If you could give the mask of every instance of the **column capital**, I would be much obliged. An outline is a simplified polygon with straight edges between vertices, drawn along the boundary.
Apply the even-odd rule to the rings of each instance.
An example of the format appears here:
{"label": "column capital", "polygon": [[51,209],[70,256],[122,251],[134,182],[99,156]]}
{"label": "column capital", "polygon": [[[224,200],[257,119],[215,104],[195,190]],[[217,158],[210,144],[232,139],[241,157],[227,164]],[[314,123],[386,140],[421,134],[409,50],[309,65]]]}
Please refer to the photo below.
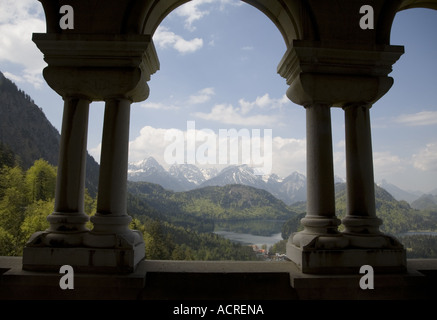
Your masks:
{"label": "column capital", "polygon": [[344,46],[340,44],[325,43],[318,41],[294,40],[279,64],[277,70],[280,75],[285,78],[290,87],[287,91],[287,96],[294,102],[300,105],[305,105],[315,103],[322,103],[334,106],[341,107],[350,102],[356,102],[362,104],[372,104],[380,98],[392,87],[393,79],[387,75],[392,71],[392,66],[404,52],[404,48],[400,46],[381,45],[372,47],[354,46]]}
{"label": "column capital", "polygon": [[43,34],[37,33],[33,35],[33,40],[44,55],[44,60],[49,64],[43,71],[45,80],[60,96],[82,96],[94,101],[102,101],[111,96],[117,96],[129,99],[133,102],[143,101],[148,97],[149,91],[147,83],[150,79],[151,74],[155,73],[159,68],[159,62],[153,42],[150,35],[112,35],[78,34]]}

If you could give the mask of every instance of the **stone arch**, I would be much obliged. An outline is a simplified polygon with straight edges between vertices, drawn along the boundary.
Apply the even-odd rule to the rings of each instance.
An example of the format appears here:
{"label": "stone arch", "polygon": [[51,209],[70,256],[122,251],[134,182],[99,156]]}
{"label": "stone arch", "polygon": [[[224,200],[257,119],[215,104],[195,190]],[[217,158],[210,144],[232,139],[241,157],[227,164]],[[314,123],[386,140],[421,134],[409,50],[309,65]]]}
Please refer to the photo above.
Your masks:
{"label": "stone arch", "polygon": [[[365,4],[373,6],[375,29],[361,29],[359,23],[362,0],[242,0],[263,12],[278,27],[288,48],[278,66],[278,73],[285,78],[289,87],[286,94],[292,101],[306,108],[307,140],[307,215],[302,221],[305,229],[289,238],[286,255],[299,266],[303,272],[314,273],[349,272],[371,261],[376,269],[403,272],[406,266],[405,248],[393,238],[379,232],[380,220],[375,213],[373,166],[369,109],[390,89],[393,79],[389,76],[393,65],[403,53],[403,46],[390,46],[390,29],[397,11],[419,6],[437,8],[437,0],[368,0]],[[69,264],[86,271],[132,272],[144,257],[145,249],[141,234],[128,228],[131,218],[126,211],[127,155],[128,151],[130,104],[148,98],[150,75],[159,70],[159,60],[153,44],[152,36],[161,21],[173,10],[189,0],[83,0],[74,2],[74,28],[63,30],[59,24],[59,8],[69,2],[65,0],[41,0],[46,15],[47,34],[34,34],[33,39],[43,53],[48,66],[44,71],[44,77],[50,86],[64,98],[64,112],[55,206],[55,210],[48,218],[51,226],[48,230],[34,234],[24,249],[23,268],[30,270],[54,270],[61,264]],[[97,213],[92,217],[93,231],[86,228],[87,217],[83,211],[86,141],[90,101],[106,101],[102,142]],[[341,221],[336,217],[335,204],[330,107],[341,107],[345,111],[346,137],[347,189],[348,204],[346,218]],[[336,229],[341,222],[345,225],[345,233]]]}
{"label": "stone arch", "polygon": [[[134,7],[127,14],[126,24],[124,27],[127,33],[133,32],[153,35],[157,27],[165,17],[178,7],[190,1],[191,0],[147,1],[140,1],[136,2]],[[281,33],[287,46],[295,39],[300,38],[303,31],[301,27],[300,18],[298,13],[300,9],[296,2],[290,2],[294,5],[280,1],[256,0],[242,0],[260,10],[273,22]]]}
{"label": "stone arch", "polygon": [[408,9],[413,8],[424,8],[433,9],[437,10],[437,4],[435,1],[429,0],[403,0],[398,10],[399,11]]}
{"label": "stone arch", "polygon": [[[434,33],[434,26],[437,19],[437,11],[431,6],[412,6],[414,7],[403,8],[397,11],[395,17],[391,36],[396,43],[402,43],[405,48],[405,52],[396,66],[396,72],[395,77],[396,83],[391,90],[391,97],[396,97],[397,100],[402,102],[395,108],[393,104],[382,106],[395,117],[404,114],[413,114],[428,111],[432,111],[427,107],[434,102],[435,93],[433,88],[436,65],[432,53],[437,44],[437,38],[433,37]],[[412,157],[420,150],[424,150],[425,146],[424,141],[417,141],[417,149],[410,147],[405,149],[405,157]],[[427,181],[427,177],[423,180],[418,169],[418,175],[411,178],[410,183],[413,184],[418,181],[422,182]],[[388,135],[395,136],[397,131],[386,129],[380,131],[379,135]],[[396,138],[402,142],[402,145],[406,146],[410,145],[408,141],[403,141],[403,135]],[[410,100],[409,96],[415,97],[420,96],[420,103],[416,100]],[[433,125],[421,127],[417,125],[417,129],[430,128],[432,131]],[[419,64],[428,66],[427,68],[419,67]],[[432,133],[429,137],[436,137]],[[423,16],[423,20],[419,19]],[[420,60],[420,64],[416,62]],[[406,92],[404,88],[408,88]]]}
{"label": "stone arch", "polygon": [[[153,35],[157,27],[165,17],[178,7],[186,3],[190,2],[190,0],[148,1],[140,1],[136,2],[134,7],[130,11],[126,13],[127,18],[125,28],[128,33],[133,32]],[[301,37],[303,31],[301,27],[300,18],[298,14],[300,9],[297,1],[290,2],[262,0],[242,0],[253,6],[262,12],[275,24],[282,35],[287,46],[290,44],[293,39],[297,39]]]}
{"label": "stone arch", "polygon": [[[45,11],[47,27],[47,33],[74,33],[89,34],[93,33],[106,34],[140,34],[153,35],[157,27],[166,16],[178,7],[191,0],[135,0],[131,1],[103,0],[80,2],[75,3],[74,7],[77,12],[81,12],[81,16],[75,19],[75,30],[61,30],[59,26],[59,14],[58,9],[61,5],[66,4],[63,0],[54,1],[46,0],[40,0]],[[314,28],[308,28],[313,22],[309,17],[305,23],[306,31],[304,30],[301,18],[301,13],[303,9],[308,9],[306,4],[299,1],[244,0],[242,0],[258,9],[266,15],[277,27],[281,33],[287,46],[289,46],[293,39],[301,39],[305,34],[312,33]]]}
{"label": "stone arch", "polygon": [[430,0],[403,0],[401,1],[389,1],[385,2],[381,9],[381,13],[378,20],[377,19],[376,28],[378,31],[376,39],[378,43],[390,45],[390,37],[392,25],[396,14],[401,11],[414,8],[425,8],[437,10],[437,2]]}

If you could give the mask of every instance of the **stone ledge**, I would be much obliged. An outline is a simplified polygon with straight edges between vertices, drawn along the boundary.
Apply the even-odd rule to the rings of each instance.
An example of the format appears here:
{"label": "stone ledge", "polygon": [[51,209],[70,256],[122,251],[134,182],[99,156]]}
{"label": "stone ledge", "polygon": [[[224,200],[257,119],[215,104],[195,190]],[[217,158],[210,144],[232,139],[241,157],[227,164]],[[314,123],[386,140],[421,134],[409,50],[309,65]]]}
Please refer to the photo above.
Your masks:
{"label": "stone ledge", "polygon": [[317,250],[298,247],[288,242],[286,247],[287,253],[287,257],[293,261],[306,274],[358,274],[361,266],[366,265],[371,265],[377,273],[389,273],[393,274],[406,272],[406,255],[404,249],[358,249],[352,248],[329,250]]}
{"label": "stone ledge", "polygon": [[74,290],[60,290],[59,281],[62,275],[54,272],[35,272],[22,270],[22,257],[0,257],[0,299],[5,300],[124,300],[240,300],[275,300],[279,301],[294,300],[375,300],[437,299],[435,291],[437,284],[437,259],[408,260],[408,271],[404,274],[375,274],[375,290],[362,290],[359,286],[360,275],[310,275],[301,273],[293,262],[181,261],[142,261],[133,273],[126,275],[76,273],[74,279]]}
{"label": "stone ledge", "polygon": [[98,273],[111,273],[118,274],[123,273],[127,274],[133,272],[138,264],[145,256],[145,250],[144,243],[137,244],[132,244],[131,249],[128,246],[119,248],[88,248],[84,247],[74,248],[61,248],[39,247],[32,247],[28,246],[24,248],[23,265],[23,270],[34,271],[47,271],[57,272],[62,265],[75,265],[75,272],[100,274]]}

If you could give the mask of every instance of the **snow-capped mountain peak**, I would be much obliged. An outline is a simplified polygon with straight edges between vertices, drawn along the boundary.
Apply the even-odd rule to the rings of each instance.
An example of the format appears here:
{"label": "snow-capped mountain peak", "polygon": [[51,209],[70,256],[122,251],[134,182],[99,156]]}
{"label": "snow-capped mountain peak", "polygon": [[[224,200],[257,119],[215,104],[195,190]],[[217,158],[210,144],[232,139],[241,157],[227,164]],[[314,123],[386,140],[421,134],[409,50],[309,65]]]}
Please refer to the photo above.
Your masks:
{"label": "snow-capped mountain peak", "polygon": [[128,168],[128,172],[131,173],[140,173],[161,172],[165,172],[165,170],[153,157],[149,157],[145,159],[134,163],[129,163]]}
{"label": "snow-capped mountain peak", "polygon": [[175,191],[185,191],[207,186],[223,186],[231,184],[240,184],[266,190],[289,205],[290,204],[297,201],[302,201],[306,200],[306,179],[304,175],[294,172],[286,178],[282,178],[273,173],[268,175],[256,175],[254,169],[246,165],[234,165],[226,167],[219,172],[214,168],[201,168],[195,165],[191,164],[172,165],[167,172],[154,158],[150,157],[141,161],[129,164],[129,179],[135,181],[145,181],[159,184],[165,188]]}
{"label": "snow-capped mountain peak", "polygon": [[179,165],[175,164],[170,167],[169,171],[170,175],[182,181],[185,180],[192,184],[197,185],[198,185],[205,181],[205,178],[201,170],[196,166],[192,164],[181,164]]}

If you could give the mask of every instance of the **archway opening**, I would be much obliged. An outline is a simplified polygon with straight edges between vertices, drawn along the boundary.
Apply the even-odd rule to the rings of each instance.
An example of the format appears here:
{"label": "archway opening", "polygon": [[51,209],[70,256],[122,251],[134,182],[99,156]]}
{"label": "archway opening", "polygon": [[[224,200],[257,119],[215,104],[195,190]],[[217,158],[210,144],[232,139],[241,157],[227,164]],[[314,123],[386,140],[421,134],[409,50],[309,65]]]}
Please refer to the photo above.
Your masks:
{"label": "archway opening", "polygon": [[[261,251],[264,244],[269,247],[281,239],[281,224],[293,215],[283,202],[271,198],[267,192],[275,193],[277,197],[286,196],[285,188],[293,182],[299,184],[299,193],[288,204],[306,195],[304,182],[298,180],[305,172],[305,113],[303,108],[292,104],[285,95],[287,84],[275,71],[286,49],[283,38],[277,27],[259,10],[241,1],[228,2],[190,2],[176,9],[164,19],[154,34],[154,41],[161,67],[149,83],[151,96],[144,102],[133,105],[130,130],[130,180],[158,183],[170,191],[160,196],[181,200],[171,218],[168,209],[164,209],[160,224],[148,221],[156,229],[145,230],[147,251],[147,239],[153,231],[158,238],[175,225],[180,229],[172,234],[190,229],[200,233],[219,233],[233,239],[244,239],[244,246],[255,243]],[[248,259],[241,252],[213,254],[183,244],[174,236],[166,250],[148,258],[215,260],[224,259]],[[267,155],[261,150],[261,163],[254,164],[254,159],[245,160],[243,141],[247,136],[253,150],[257,132],[262,146],[266,146],[269,129],[271,133],[272,159],[266,159]],[[224,161],[220,160],[220,131],[230,135],[234,128],[238,134],[237,163],[232,161],[231,136],[225,138],[227,156]],[[253,168],[266,168],[265,175],[255,174]],[[243,188],[223,187],[233,183],[244,184]],[[131,182],[130,189],[144,196]],[[202,134],[212,135],[212,140],[202,139]],[[190,149],[191,139],[195,139],[194,150]],[[230,220],[240,220],[231,226]],[[178,146],[179,133],[182,138]],[[181,157],[175,154],[181,150]],[[213,150],[216,156],[210,157]],[[264,205],[260,199],[267,201]]]}
{"label": "archway opening", "polygon": [[[394,84],[390,91],[372,109],[373,119],[374,152],[386,152],[386,166],[382,167],[378,154],[375,155],[375,170],[377,180],[385,179],[397,185],[403,189],[430,191],[436,187],[437,172],[431,164],[431,159],[423,157],[427,145],[432,145],[437,141],[435,115],[435,106],[436,94],[433,84],[434,75],[437,70],[437,65],[434,58],[437,51],[437,43],[430,33],[437,26],[436,17],[437,12],[430,9],[411,9],[397,13],[392,27],[391,38],[392,43],[398,43],[405,46],[405,53],[393,68],[391,75],[394,79]],[[428,156],[435,155],[437,152],[432,152]]]}
{"label": "archway opening", "polygon": [[393,225],[396,221],[397,227],[392,227],[388,231],[397,235],[407,249],[407,258],[431,258],[436,256],[437,238],[437,226],[435,216],[437,209],[437,166],[437,117],[435,84],[437,43],[431,32],[437,28],[436,10],[417,8],[398,12],[395,17],[391,33],[391,43],[405,45],[405,53],[394,66],[391,75],[394,79],[394,84],[390,91],[372,108],[372,126],[375,178],[376,183],[390,193],[397,202],[391,201],[393,206],[389,208],[386,202],[378,204],[385,205],[378,216],[384,220],[384,225]]}

